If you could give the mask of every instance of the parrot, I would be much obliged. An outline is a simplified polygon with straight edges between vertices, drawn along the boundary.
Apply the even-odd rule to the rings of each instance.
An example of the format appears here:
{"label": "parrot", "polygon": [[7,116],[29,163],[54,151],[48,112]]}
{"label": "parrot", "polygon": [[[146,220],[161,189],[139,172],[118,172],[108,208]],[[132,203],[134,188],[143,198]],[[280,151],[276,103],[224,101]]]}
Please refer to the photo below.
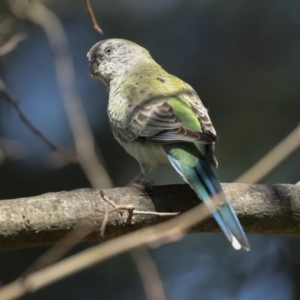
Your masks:
{"label": "parrot", "polygon": [[[241,249],[250,250],[250,245],[246,235],[230,202],[226,197],[221,185],[214,172],[213,168],[218,166],[217,160],[214,155],[215,143],[218,139],[217,135],[206,109],[194,89],[187,83],[175,76],[168,73],[153,59],[148,50],[133,42],[125,39],[112,38],[103,40],[97,43],[89,50],[87,54],[91,76],[102,81],[108,89],[109,97],[107,110],[112,132],[115,138],[126,151],[138,161],[141,171],[135,182],[139,184],[145,182],[144,177],[149,172],[158,164],[170,163],[183,179],[195,192],[200,199],[210,207],[212,214],[232,246],[237,250]],[[213,197],[217,196],[222,198],[222,206],[212,209],[211,202]]]}

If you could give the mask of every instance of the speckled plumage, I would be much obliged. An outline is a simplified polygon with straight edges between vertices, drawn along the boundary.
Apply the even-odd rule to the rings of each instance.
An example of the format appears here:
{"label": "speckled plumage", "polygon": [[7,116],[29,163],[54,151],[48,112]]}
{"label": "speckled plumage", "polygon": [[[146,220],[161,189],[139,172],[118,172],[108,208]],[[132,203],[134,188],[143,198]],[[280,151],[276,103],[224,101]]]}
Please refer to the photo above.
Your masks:
{"label": "speckled plumage", "polygon": [[242,248],[249,249],[249,244],[236,216],[210,166],[217,166],[217,162],[213,154],[214,144],[217,139],[216,132],[212,124],[207,111],[197,94],[190,85],[168,73],[154,61],[147,50],[132,42],[120,39],[108,39],[100,42],[93,46],[88,53],[91,75],[101,80],[108,86],[109,94],[108,113],[113,134],[117,140],[130,155],[134,156],[141,166],[141,170],[144,175],[148,172],[158,163],[171,163],[175,169],[191,186],[205,202],[211,201],[211,197],[218,193],[223,194],[226,205],[222,208],[212,212],[224,232],[235,248]]}

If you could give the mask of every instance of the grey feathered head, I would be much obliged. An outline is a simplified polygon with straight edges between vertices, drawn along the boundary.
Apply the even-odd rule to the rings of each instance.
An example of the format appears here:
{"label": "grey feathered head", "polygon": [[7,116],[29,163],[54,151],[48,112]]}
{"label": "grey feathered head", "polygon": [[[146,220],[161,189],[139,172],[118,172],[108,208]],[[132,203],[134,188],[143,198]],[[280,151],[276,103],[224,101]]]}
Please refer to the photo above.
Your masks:
{"label": "grey feathered head", "polygon": [[149,52],[144,48],[130,41],[122,39],[108,39],[97,43],[91,48],[87,54],[88,59],[89,63],[90,72],[92,77],[101,79],[105,84],[109,84],[110,81],[117,76],[123,75],[135,65],[139,60],[144,59],[151,58]]}

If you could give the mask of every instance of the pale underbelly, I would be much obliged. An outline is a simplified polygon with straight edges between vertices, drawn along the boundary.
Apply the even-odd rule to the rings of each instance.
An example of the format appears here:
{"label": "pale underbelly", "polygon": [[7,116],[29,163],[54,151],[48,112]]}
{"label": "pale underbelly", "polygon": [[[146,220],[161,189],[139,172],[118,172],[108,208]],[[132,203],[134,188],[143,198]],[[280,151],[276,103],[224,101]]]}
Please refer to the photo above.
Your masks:
{"label": "pale underbelly", "polygon": [[153,166],[158,163],[169,163],[169,161],[164,151],[161,147],[160,145],[151,143],[131,142],[133,143],[124,143],[123,146],[127,152],[135,158],[140,164],[153,165]]}

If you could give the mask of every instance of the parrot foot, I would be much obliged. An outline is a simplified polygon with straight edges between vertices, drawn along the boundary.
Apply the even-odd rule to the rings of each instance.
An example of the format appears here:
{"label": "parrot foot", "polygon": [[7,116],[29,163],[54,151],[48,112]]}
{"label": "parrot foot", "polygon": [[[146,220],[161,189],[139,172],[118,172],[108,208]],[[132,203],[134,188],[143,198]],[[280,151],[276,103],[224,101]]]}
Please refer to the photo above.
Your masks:
{"label": "parrot foot", "polygon": [[144,179],[144,175],[141,173],[135,178],[131,184],[131,186],[132,186],[142,191],[148,190],[152,188],[153,183],[152,181],[148,181]]}

